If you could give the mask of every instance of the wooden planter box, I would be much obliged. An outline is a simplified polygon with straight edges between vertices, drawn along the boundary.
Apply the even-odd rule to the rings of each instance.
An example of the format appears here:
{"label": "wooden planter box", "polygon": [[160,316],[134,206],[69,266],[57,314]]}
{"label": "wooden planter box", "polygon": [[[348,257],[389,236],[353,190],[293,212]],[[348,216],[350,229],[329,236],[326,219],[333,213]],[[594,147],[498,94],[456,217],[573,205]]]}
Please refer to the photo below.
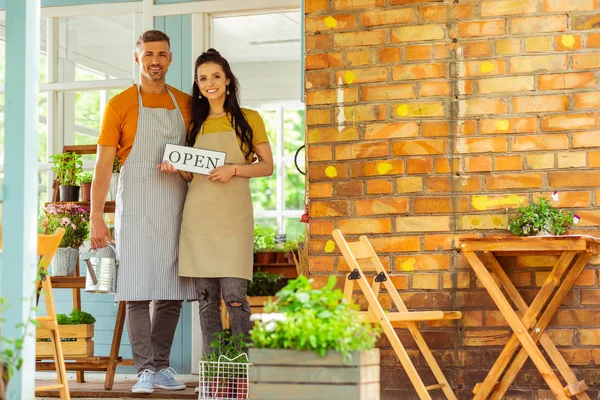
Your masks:
{"label": "wooden planter box", "polygon": [[[88,324],[86,325],[59,325],[59,332],[61,339],[61,344],[65,358],[84,357],[92,357],[94,354],[94,344],[93,340],[94,332],[94,324]],[[36,341],[36,358],[53,358],[53,343],[50,341]],[[46,339],[50,338],[50,331],[46,330],[36,329],[36,339]]]}
{"label": "wooden planter box", "polygon": [[259,349],[251,348],[249,354],[251,364],[250,371],[250,399],[262,400],[281,399],[284,392],[286,400],[330,400],[334,399],[355,400],[380,400],[380,366],[379,349],[352,352],[352,359],[344,363],[341,353],[329,352],[326,357],[321,357],[314,352],[282,349]]}

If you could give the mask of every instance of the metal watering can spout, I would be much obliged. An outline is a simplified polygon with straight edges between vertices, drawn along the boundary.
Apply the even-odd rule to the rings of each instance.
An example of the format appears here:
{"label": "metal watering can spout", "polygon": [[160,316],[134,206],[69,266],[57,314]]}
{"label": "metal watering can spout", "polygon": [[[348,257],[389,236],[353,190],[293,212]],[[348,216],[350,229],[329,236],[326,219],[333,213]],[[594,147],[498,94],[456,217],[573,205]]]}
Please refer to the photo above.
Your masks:
{"label": "metal watering can spout", "polygon": [[81,254],[80,259],[86,263],[88,273],[94,285],[98,285],[98,280],[92,264],[90,260],[91,256],[91,252],[85,252]]}
{"label": "metal watering can spout", "polygon": [[117,253],[116,249],[113,244],[108,243],[108,248],[112,253],[112,257],[106,254],[106,249],[101,249],[91,250],[84,252],[80,255],[80,259],[86,263],[87,271],[85,291],[89,292],[98,293],[116,293],[116,271],[118,266]]}

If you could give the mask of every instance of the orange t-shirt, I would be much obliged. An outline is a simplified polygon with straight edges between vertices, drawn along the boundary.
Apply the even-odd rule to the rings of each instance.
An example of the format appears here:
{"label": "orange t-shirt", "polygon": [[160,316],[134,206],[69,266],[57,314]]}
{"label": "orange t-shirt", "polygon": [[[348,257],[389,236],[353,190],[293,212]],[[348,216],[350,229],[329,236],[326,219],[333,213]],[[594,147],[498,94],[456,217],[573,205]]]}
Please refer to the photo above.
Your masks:
{"label": "orange t-shirt", "polygon": [[[110,99],[104,112],[103,119],[98,141],[98,144],[117,148],[117,156],[122,166],[133,145],[137,129],[139,111],[138,104],[138,93],[136,84],[132,86]],[[168,92],[160,94],[152,94],[142,92],[142,101],[144,106],[150,108],[166,108],[170,110],[176,109]],[[170,91],[172,92],[177,102],[183,117],[186,131],[187,133],[191,118],[190,95],[169,86]]]}

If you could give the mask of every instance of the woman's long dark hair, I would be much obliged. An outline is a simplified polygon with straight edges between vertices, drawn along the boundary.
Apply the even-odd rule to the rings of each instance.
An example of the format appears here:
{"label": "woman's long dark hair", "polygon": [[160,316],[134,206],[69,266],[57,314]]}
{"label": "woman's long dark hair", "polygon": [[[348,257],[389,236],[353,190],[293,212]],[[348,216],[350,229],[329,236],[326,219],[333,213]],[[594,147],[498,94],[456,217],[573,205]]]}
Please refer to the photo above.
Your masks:
{"label": "woman's long dark hair", "polygon": [[209,115],[210,106],[208,101],[205,96],[200,97],[200,90],[197,84],[198,80],[198,69],[200,65],[210,62],[220,65],[224,72],[226,78],[230,79],[229,88],[229,95],[227,95],[224,104],[224,108],[228,118],[241,141],[241,151],[247,159],[253,151],[253,132],[239,105],[239,84],[237,79],[232,72],[229,64],[226,59],[221,56],[219,52],[211,48],[199,56],[196,61],[194,71],[194,83],[192,91],[191,106],[192,128],[188,140],[188,146],[194,146],[198,134],[202,125]]}

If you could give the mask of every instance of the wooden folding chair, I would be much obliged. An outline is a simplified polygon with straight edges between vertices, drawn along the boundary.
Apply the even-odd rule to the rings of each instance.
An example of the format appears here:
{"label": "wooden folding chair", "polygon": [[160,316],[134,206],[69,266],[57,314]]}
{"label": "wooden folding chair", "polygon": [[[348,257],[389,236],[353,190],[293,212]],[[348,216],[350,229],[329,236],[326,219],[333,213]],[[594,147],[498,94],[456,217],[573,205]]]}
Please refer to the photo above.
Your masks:
{"label": "wooden folding chair", "polygon": [[39,291],[43,290],[47,314],[46,316],[38,316],[36,319],[39,325],[38,329],[48,330],[51,341],[54,355],[55,367],[57,374],[57,384],[36,387],[35,392],[54,390],[59,390],[60,398],[64,400],[70,400],[70,393],[68,387],[64,357],[62,349],[52,290],[51,279],[47,272],[47,269],[65,233],[64,228],[58,228],[53,235],[38,235],[38,248],[37,253],[40,258],[38,269],[37,292],[39,297]]}
{"label": "wooden folding chair", "polygon": [[[421,311],[409,312],[399,295],[397,290],[366,236],[361,236],[357,242],[347,242],[340,230],[333,230],[333,236],[351,270],[346,279],[344,289],[345,298],[350,302],[356,282],[368,302],[368,311],[360,313],[364,321],[379,323],[397,355],[420,399],[431,399],[429,391],[440,388],[448,399],[457,399],[453,391],[423,338],[418,325],[419,321],[445,320],[460,319],[462,315],[457,311]],[[409,330],[423,356],[437,380],[438,384],[428,386],[424,384],[391,323],[400,323]],[[378,300],[379,294],[382,284],[389,295],[397,311],[385,312]],[[370,287],[362,270],[375,271],[376,275]]]}

